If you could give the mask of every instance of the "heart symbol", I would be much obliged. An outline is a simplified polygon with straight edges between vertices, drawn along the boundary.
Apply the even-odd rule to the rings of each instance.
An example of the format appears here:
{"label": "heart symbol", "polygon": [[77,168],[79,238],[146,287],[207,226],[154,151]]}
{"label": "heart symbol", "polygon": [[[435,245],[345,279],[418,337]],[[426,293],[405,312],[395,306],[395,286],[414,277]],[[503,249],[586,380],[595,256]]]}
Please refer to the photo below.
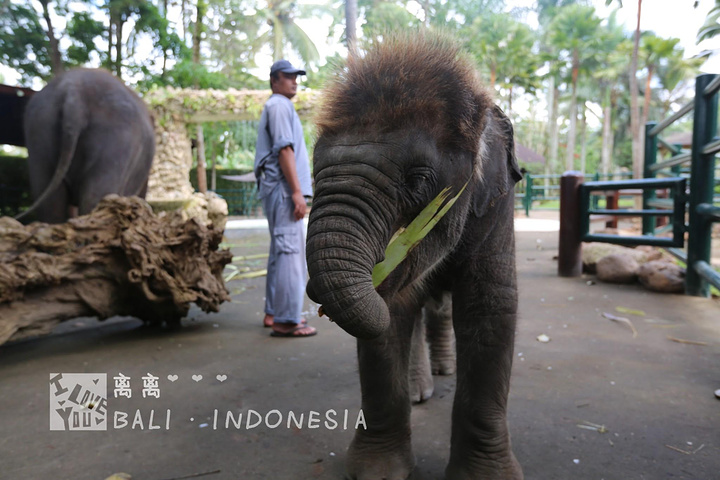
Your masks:
{"label": "heart symbol", "polygon": [[201,376],[203,375],[192,375],[192,379],[197,382],[201,381],[203,377]]}
{"label": "heart symbol", "polygon": [[101,417],[100,418],[96,418],[96,425],[100,425],[99,424],[104,422],[105,419]]}
{"label": "heart symbol", "polygon": [[168,375],[167,377],[169,381],[174,382],[177,380],[178,380],[178,375],[170,374],[172,375]]}
{"label": "heart symbol", "polygon": [[96,379],[92,381],[94,382],[93,383],[96,385],[98,384],[99,380],[100,379]]}
{"label": "heart symbol", "polygon": [[64,405],[65,401],[58,401],[58,403],[60,406]]}
{"label": "heart symbol", "polygon": [[223,382],[227,379],[227,375],[221,374],[220,374],[216,376],[216,377],[218,381]]}

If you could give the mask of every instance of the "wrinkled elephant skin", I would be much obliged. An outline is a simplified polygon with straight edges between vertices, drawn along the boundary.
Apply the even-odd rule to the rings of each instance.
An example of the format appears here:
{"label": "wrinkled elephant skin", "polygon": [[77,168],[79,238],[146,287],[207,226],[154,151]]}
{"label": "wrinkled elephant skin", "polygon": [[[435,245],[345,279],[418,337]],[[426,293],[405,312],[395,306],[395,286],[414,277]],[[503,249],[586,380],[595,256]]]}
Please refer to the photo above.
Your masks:
{"label": "wrinkled elephant skin", "polygon": [[[457,384],[452,417],[451,453],[446,470],[447,479],[522,479],[522,471],[512,452],[506,414],[517,308],[513,221],[514,201],[513,186],[521,177],[515,158],[512,124],[478,84],[473,68],[449,40],[422,33],[411,39],[386,39],[362,58],[350,58],[346,69],[325,92],[325,104],[318,119],[319,135],[314,154],[315,196],[310,218],[307,245],[309,274],[308,293],[340,327],[357,337],[363,411],[369,428],[358,430],[346,456],[351,479],[405,479],[414,470],[410,424],[411,400],[422,401],[432,392],[432,385],[417,383],[418,371],[412,365],[411,356],[428,355],[416,345],[424,339],[418,331],[424,304],[428,326],[449,316],[450,295],[457,356]],[[406,225],[448,185],[454,197],[467,184],[465,191],[433,230],[375,290],[370,279],[374,265],[383,260],[385,248],[395,232]],[[452,354],[440,349],[433,368],[446,374],[455,370]],[[444,345],[452,344],[452,337],[445,337]]]}
{"label": "wrinkled elephant skin", "polygon": [[99,69],[74,69],[56,76],[42,91],[32,97],[26,108],[24,126],[27,145],[30,186],[35,203],[22,216],[36,210],[39,220],[50,223],[59,223],[66,220],[71,206],[76,207],[80,215],[89,213],[105,195],[113,193],[123,196],[139,195],[144,198],[155,149],[153,120],[142,100],[119,80],[107,71]]}

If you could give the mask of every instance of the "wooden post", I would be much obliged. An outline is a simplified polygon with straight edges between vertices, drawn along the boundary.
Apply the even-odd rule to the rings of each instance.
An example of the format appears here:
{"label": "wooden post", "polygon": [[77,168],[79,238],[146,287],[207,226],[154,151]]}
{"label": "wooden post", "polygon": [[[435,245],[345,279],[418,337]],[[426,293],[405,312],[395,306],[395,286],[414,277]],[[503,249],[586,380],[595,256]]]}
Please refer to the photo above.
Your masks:
{"label": "wooden post", "polygon": [[558,275],[564,277],[576,277],[582,274],[582,252],[580,216],[581,212],[579,193],[580,186],[583,182],[583,173],[576,171],[566,171],[560,179],[560,221],[558,267]]}
{"label": "wooden post", "polygon": [[[619,192],[620,191],[616,190],[606,192],[606,209],[611,210],[617,210],[619,207]],[[618,217],[614,216],[612,219],[606,222],[606,228],[618,228]]]}

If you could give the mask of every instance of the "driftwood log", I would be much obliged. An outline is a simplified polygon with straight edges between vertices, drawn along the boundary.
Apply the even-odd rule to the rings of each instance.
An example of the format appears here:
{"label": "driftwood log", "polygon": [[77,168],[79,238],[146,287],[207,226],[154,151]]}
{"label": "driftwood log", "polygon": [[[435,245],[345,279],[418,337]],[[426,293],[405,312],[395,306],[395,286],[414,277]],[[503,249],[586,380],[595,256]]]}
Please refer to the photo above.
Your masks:
{"label": "driftwood log", "polygon": [[24,226],[10,217],[0,217],[0,343],[49,332],[58,322],[82,316],[97,317],[102,320],[117,315],[134,316],[148,323],[163,322],[176,323],[187,314],[191,303],[196,303],[204,312],[218,311],[219,304],[230,299],[222,278],[223,267],[233,259],[229,250],[218,251],[223,232],[206,226],[196,219],[184,220],[178,215],[156,216],[146,202],[136,197],[121,197],[112,195],[107,197],[88,215],[75,218],[64,224],[53,225],[36,223]]}

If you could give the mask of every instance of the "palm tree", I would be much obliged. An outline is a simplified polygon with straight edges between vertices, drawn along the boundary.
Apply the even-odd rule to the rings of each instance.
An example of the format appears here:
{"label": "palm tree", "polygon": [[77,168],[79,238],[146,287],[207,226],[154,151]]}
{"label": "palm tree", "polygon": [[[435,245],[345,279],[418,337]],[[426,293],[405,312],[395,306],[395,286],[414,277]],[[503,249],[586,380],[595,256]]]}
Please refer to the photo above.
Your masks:
{"label": "palm tree", "polygon": [[477,17],[469,27],[465,29],[462,35],[466,40],[465,44],[467,49],[474,57],[478,65],[489,70],[489,87],[494,89],[497,79],[499,66],[506,58],[506,50],[510,41],[514,38],[517,27],[517,22],[507,14],[501,13],[492,13],[484,16]]}
{"label": "palm tree", "polygon": [[698,44],[707,39],[712,38],[720,34],[720,0],[715,0],[715,5],[708,13],[705,22],[698,32],[696,42]]}
{"label": "palm tree", "polygon": [[661,86],[659,92],[661,111],[661,118],[667,117],[673,104],[677,103],[685,97],[688,90],[688,84],[698,75],[699,69],[709,56],[710,52],[689,59],[683,58],[683,51],[676,49],[673,55],[666,59],[668,60],[660,64],[657,69],[656,74]]}
{"label": "palm tree", "polygon": [[270,31],[261,37],[261,42],[271,44],[273,51],[273,60],[284,59],[287,42],[295,50],[306,64],[318,62],[320,56],[317,48],[307,34],[296,24],[295,19],[302,17],[304,13],[309,13],[309,9],[322,8],[316,5],[304,5],[305,10],[300,9],[294,0],[268,0],[266,8],[258,11],[257,15],[259,19],[264,19],[270,27]]}
{"label": "palm tree", "polygon": [[512,114],[513,91],[514,87],[521,87],[525,92],[533,94],[539,86],[539,80],[536,74],[541,65],[541,58],[532,51],[535,44],[535,34],[527,25],[514,21],[507,39],[507,44],[499,58],[498,71],[501,86],[508,90],[508,116]]}
{"label": "palm tree", "polygon": [[652,90],[651,87],[651,81],[657,69],[662,63],[666,63],[669,58],[679,54],[682,58],[683,49],[677,50],[676,48],[680,40],[677,38],[666,39],[658,37],[651,33],[647,33],[642,36],[639,55],[642,55],[647,71],[644,96],[644,106],[641,117],[641,125],[645,125],[649,118],[649,114]]}
{"label": "palm tree", "polygon": [[625,35],[621,26],[617,24],[616,18],[613,13],[601,30],[598,44],[600,53],[598,59],[601,67],[594,71],[593,76],[600,90],[602,99],[601,103],[603,111],[602,119],[603,125],[600,167],[603,174],[607,175],[611,168],[614,138],[612,126],[613,122],[613,113],[616,109],[622,86],[621,78],[626,76],[628,68],[628,59],[632,50],[632,45]]}
{"label": "palm tree", "polygon": [[550,26],[549,41],[566,53],[570,63],[571,100],[569,111],[570,126],[568,133],[566,167],[570,171],[574,166],[574,162],[577,122],[577,92],[578,78],[581,73],[585,74],[596,53],[598,30],[601,20],[595,13],[594,8],[580,5],[572,5],[563,9],[553,20]]}

